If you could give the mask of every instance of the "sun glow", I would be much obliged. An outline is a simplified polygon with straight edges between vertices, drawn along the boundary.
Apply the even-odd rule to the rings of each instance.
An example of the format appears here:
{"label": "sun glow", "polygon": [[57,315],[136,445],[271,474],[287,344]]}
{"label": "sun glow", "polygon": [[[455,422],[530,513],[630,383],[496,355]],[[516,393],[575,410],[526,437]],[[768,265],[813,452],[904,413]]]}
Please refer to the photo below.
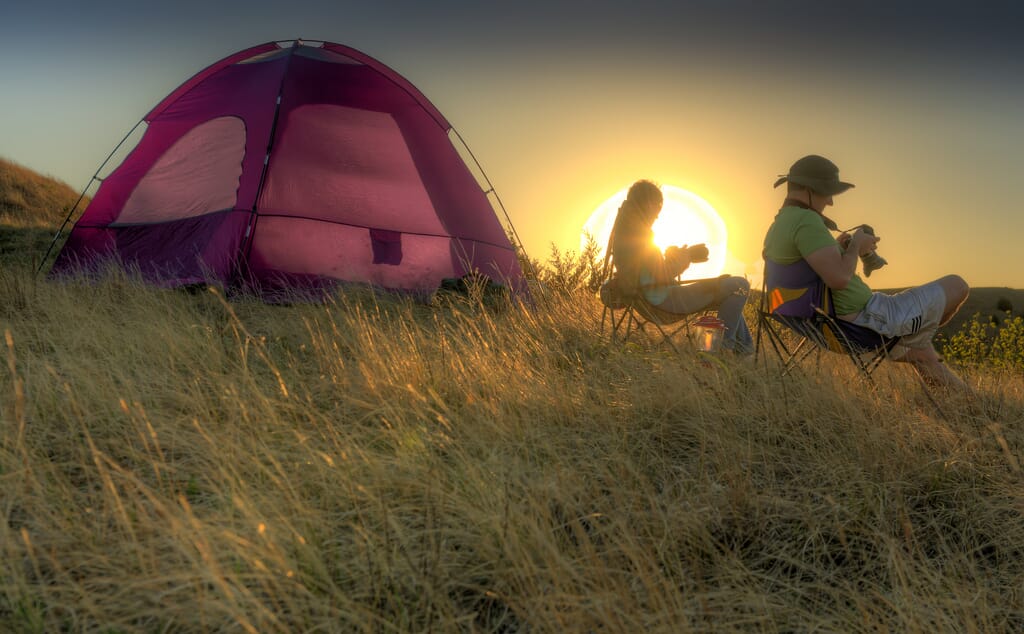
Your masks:
{"label": "sun glow", "polygon": [[[662,250],[671,245],[706,243],[709,250],[709,261],[691,265],[683,275],[683,279],[693,279],[716,276],[722,273],[726,263],[727,243],[727,232],[724,222],[712,206],[702,198],[684,189],[670,185],[661,185],[664,201],[662,211],[653,226],[655,244]],[[628,188],[624,188],[609,198],[596,209],[584,225],[581,246],[585,246],[589,235],[594,238],[601,250],[602,258],[607,245],[618,208],[626,196]]]}

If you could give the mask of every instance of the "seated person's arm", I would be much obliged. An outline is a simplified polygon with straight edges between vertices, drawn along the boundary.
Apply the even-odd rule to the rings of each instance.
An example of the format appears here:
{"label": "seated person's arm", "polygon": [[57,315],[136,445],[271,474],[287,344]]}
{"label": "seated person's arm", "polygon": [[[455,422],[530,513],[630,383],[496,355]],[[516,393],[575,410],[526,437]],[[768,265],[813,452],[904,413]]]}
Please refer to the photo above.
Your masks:
{"label": "seated person's arm", "polygon": [[876,238],[858,229],[850,239],[847,247],[844,251],[836,244],[823,247],[804,256],[806,261],[830,288],[841,290],[845,288],[855,272],[858,258],[860,254],[869,252],[877,242]]}
{"label": "seated person's arm", "polygon": [[684,244],[682,247],[671,246],[665,249],[665,270],[672,277],[677,277],[683,274],[690,265],[708,261],[708,246],[702,242],[700,244],[696,244],[689,246]]}
{"label": "seated person's arm", "polygon": [[665,250],[664,257],[664,266],[666,274],[674,278],[682,274],[688,268],[691,261],[685,244],[684,247],[670,246]]}
{"label": "seated person's arm", "polygon": [[672,283],[674,276],[680,274],[671,270],[661,252],[657,247],[652,244],[645,251],[643,267],[653,278],[653,285],[663,285]]}

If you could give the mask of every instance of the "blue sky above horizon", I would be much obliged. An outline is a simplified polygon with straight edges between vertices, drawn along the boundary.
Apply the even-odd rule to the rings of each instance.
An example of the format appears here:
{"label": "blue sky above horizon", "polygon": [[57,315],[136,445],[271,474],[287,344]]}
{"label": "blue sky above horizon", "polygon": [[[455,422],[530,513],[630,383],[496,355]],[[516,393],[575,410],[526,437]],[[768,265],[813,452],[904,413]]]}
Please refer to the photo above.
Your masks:
{"label": "blue sky above horizon", "polygon": [[450,119],[488,172],[530,254],[543,260],[550,244],[574,249],[586,218],[607,197],[639,177],[681,186],[711,202],[727,222],[733,272],[756,275],[762,236],[782,198],[771,182],[802,154],[821,153],[833,159],[857,188],[837,198],[833,214],[842,226],[871,223],[883,238],[879,250],[891,263],[869,280],[880,287],[906,286],[958,271],[974,286],[1024,286],[1024,273],[1015,237],[1024,233],[1021,210],[1024,134],[1024,2],[823,2],[734,0],[540,3],[384,2],[365,5],[323,1],[146,3],[102,0],[84,5],[65,0],[5,8],[0,27],[0,155],[81,188],[121,137],[164,96],[203,67],[238,50],[267,41],[300,37],[344,43],[375,57],[411,80]]}

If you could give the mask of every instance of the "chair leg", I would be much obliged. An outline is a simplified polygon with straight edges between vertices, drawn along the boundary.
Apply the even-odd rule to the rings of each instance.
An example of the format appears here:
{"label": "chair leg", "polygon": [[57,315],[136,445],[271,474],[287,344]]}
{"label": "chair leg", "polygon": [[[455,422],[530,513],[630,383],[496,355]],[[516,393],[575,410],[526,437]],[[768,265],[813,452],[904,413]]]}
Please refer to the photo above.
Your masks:
{"label": "chair leg", "polygon": [[794,349],[784,367],[782,375],[786,375],[807,359],[812,354],[816,351],[816,347],[810,341],[807,337],[803,337]]}
{"label": "chair leg", "polygon": [[[610,334],[609,338],[613,341],[617,340],[619,336],[619,332],[623,327],[623,323],[630,315],[628,309],[620,310],[617,317],[616,310],[605,306],[602,316],[602,330],[603,332],[606,315],[608,319]],[[624,340],[628,333],[624,333]]]}
{"label": "chair leg", "polygon": [[766,323],[762,318],[761,326],[767,335],[768,340],[782,365],[780,376],[786,376],[802,362],[813,350],[815,346],[809,344],[807,337],[803,337],[791,351],[779,332],[775,331],[771,324]]}
{"label": "chair leg", "polygon": [[667,342],[676,354],[680,352],[678,348],[672,340],[672,338],[664,329],[661,324],[654,322],[648,322],[654,324],[657,329],[660,333],[662,337],[663,342]]}
{"label": "chair leg", "polygon": [[622,342],[626,343],[632,335],[637,329],[641,328],[640,323],[633,314],[632,311],[627,309],[626,314],[624,317],[626,324],[624,328]]}

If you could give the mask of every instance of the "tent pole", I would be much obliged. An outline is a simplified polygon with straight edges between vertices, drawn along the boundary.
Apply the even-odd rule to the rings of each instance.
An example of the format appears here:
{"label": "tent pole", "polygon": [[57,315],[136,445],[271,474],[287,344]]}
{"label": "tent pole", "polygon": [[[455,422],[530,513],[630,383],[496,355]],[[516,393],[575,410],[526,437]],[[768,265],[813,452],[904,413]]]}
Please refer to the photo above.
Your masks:
{"label": "tent pole", "polygon": [[37,274],[41,272],[54,247],[78,206],[84,198],[87,192],[94,182],[104,180],[99,178],[99,174],[114,155],[126,141],[146,119],[140,119],[124,136],[103,161],[96,170],[87,184],[81,191],[80,195],[74,204],[70,209],[65,219],[55,234],[47,250],[41,259]]}
{"label": "tent pole", "polygon": [[483,193],[488,194],[493,194],[501,210],[507,224],[511,231],[516,243],[515,247],[522,251],[525,260],[533,276],[534,280],[538,280],[538,273],[534,267],[533,263],[530,259],[501,199],[483,168],[468,145],[464,140],[458,131],[453,125],[450,129],[455,135],[466,151],[472,159],[487,185],[489,189]]}
{"label": "tent pole", "polygon": [[242,246],[240,250],[242,258],[246,260],[245,264],[247,272],[247,261],[251,253],[256,221],[258,217],[258,201],[263,189],[269,168],[269,162],[276,140],[277,127],[283,95],[284,85],[293,56],[298,47],[303,45],[303,41],[300,37],[292,41],[292,45],[289,48],[289,54],[279,82],[274,113],[269,133],[264,161],[260,174]]}

